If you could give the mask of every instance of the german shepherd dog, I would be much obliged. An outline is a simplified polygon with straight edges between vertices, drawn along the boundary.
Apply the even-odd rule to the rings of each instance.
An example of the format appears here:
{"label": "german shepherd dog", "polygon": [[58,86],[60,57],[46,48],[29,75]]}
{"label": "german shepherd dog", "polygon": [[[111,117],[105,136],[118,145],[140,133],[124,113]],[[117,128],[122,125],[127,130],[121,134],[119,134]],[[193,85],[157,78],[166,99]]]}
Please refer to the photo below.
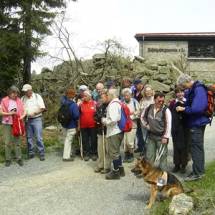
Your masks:
{"label": "german shepherd dog", "polygon": [[[136,176],[141,174],[143,177],[145,182],[146,182],[151,185],[151,190],[149,202],[146,208],[151,208],[156,199],[157,193],[161,192],[164,197],[173,197],[173,196],[184,192],[183,186],[182,185],[178,179],[173,175],[168,172],[163,171],[159,168],[155,167],[148,162],[145,158],[141,158],[136,161],[135,167],[130,171],[136,175]],[[166,180],[165,183],[161,184],[158,182],[164,178],[165,176]]]}

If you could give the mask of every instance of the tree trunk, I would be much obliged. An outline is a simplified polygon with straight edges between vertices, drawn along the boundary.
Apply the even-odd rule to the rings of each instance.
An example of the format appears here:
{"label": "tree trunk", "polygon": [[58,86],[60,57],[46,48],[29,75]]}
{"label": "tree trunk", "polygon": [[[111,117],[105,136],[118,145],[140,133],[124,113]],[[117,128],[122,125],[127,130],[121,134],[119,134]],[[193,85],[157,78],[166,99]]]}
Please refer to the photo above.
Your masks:
{"label": "tree trunk", "polygon": [[25,48],[23,59],[24,64],[23,67],[23,84],[30,83],[31,79],[31,70],[32,52],[32,48],[31,44],[32,40],[31,19],[32,2],[33,1],[29,0],[28,1],[27,0],[23,6],[24,16],[23,26],[24,28],[24,50]]}

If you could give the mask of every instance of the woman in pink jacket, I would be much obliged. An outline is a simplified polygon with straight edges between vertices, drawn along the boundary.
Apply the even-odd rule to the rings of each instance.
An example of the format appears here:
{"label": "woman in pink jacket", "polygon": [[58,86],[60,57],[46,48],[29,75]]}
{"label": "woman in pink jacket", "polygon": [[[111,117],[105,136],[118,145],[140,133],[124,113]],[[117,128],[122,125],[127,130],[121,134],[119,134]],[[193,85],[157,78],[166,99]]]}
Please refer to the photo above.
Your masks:
{"label": "woman in pink jacket", "polygon": [[[5,165],[6,167],[10,166],[11,162],[11,150],[12,146],[15,146],[15,153],[17,161],[17,163],[21,166],[23,166],[23,163],[21,149],[21,136],[23,132],[20,131],[20,134],[16,134],[14,137],[13,130],[13,125],[15,117],[18,121],[19,125],[21,128],[20,124],[23,123],[22,120],[25,117],[26,113],[21,99],[18,97],[19,91],[18,87],[12,86],[8,89],[8,96],[4,97],[1,101],[0,110],[0,114],[2,115],[3,133],[4,140],[5,144],[5,158],[6,160]],[[16,121],[17,124],[17,120]]]}

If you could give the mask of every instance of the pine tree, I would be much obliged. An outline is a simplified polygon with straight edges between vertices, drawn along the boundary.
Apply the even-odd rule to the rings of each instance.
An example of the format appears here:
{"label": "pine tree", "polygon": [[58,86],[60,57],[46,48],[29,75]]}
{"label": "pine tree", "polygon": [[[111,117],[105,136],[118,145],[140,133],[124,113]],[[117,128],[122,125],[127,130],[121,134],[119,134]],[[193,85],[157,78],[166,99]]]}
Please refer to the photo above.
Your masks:
{"label": "pine tree", "polygon": [[21,71],[23,83],[29,83],[31,79],[31,62],[35,60],[35,58],[44,54],[39,51],[39,48],[44,37],[51,34],[51,32],[49,28],[58,11],[65,8],[66,4],[66,0],[1,0],[0,3],[0,71],[0,78],[9,79],[13,82],[14,76],[18,74],[18,71]]}

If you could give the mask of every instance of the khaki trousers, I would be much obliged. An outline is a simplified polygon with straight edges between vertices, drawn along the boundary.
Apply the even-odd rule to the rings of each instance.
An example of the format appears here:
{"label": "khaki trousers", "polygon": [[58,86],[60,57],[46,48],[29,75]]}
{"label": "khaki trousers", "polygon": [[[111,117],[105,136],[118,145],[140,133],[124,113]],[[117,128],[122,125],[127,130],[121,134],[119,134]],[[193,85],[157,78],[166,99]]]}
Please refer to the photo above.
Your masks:
{"label": "khaki trousers", "polygon": [[136,130],[138,129],[134,128],[129,132],[125,132],[124,135],[123,141],[124,145],[124,151],[127,152],[133,153],[134,145],[136,137]]}
{"label": "khaki trousers", "polygon": [[3,128],[3,136],[5,144],[5,159],[7,160],[11,160],[11,152],[13,147],[15,147],[15,155],[18,160],[22,158],[21,145],[21,136],[17,137],[14,137],[12,134],[12,126],[10,125],[5,125],[4,123]]}
{"label": "khaki trousers", "polygon": [[[105,135],[103,139],[103,135],[99,135],[98,133],[97,138],[97,144],[98,158],[98,162],[97,164],[99,168],[104,169],[102,168],[106,169],[110,169],[111,167],[111,162],[108,151],[108,145],[107,140]],[[104,161],[105,159],[105,163]]]}
{"label": "khaki trousers", "polygon": [[[147,160],[151,162],[153,164],[155,160],[157,151],[160,147],[162,143],[161,142],[161,138],[160,136],[152,135],[150,134],[147,139],[146,144],[146,156]],[[159,167],[163,170],[167,170],[167,160],[168,150],[167,145],[169,144],[164,144],[164,151],[160,159],[159,163]]]}

